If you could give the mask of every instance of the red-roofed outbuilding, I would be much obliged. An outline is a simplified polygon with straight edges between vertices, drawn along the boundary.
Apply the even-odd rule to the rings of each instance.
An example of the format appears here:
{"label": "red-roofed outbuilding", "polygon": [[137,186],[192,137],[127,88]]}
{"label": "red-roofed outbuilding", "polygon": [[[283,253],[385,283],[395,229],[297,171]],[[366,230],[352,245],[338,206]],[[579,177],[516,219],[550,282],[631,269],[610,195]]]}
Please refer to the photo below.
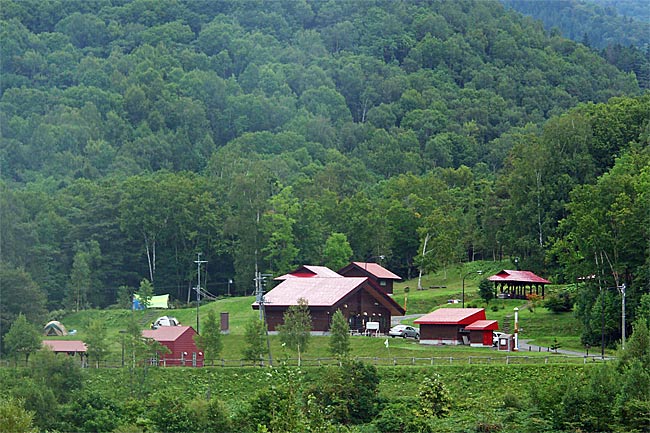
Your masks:
{"label": "red-roofed outbuilding", "polygon": [[[447,344],[451,345],[468,344],[485,345],[484,332],[489,330],[489,346],[492,346],[492,339],[491,335],[493,329],[498,329],[498,323],[495,321],[487,321],[484,308],[440,308],[414,321],[414,323],[420,325],[420,344]],[[475,337],[476,342],[470,341],[470,334],[471,330],[480,331],[480,337]]]}
{"label": "red-roofed outbuilding", "polygon": [[470,345],[476,347],[492,347],[494,339],[493,331],[498,330],[498,322],[495,320],[479,320],[465,327],[465,330],[469,331]]}
{"label": "red-roofed outbuilding", "polygon": [[544,298],[545,292],[545,285],[552,283],[530,271],[508,270],[503,270],[487,279],[495,283],[495,295],[498,288],[502,297],[525,299],[527,294],[532,294],[534,289],[537,296],[541,289],[541,297]]}
{"label": "red-roofed outbuilding", "polygon": [[163,326],[153,330],[144,330],[142,333],[143,337],[153,339],[168,348],[171,353],[163,354],[157,362],[165,366],[183,366],[202,367],[204,364],[204,355],[197,347],[194,341],[194,336],[198,334],[191,326]]}
{"label": "red-roofed outbuilding", "polygon": [[353,262],[338,271],[338,274],[348,277],[366,277],[369,281],[376,289],[388,294],[393,294],[393,281],[400,281],[401,277],[386,269],[377,263],[361,262]]}
{"label": "red-roofed outbuilding", "polygon": [[82,366],[86,365],[87,348],[84,342],[79,340],[42,340],[43,347],[53,351],[55,354],[64,353],[70,356],[79,356]]}

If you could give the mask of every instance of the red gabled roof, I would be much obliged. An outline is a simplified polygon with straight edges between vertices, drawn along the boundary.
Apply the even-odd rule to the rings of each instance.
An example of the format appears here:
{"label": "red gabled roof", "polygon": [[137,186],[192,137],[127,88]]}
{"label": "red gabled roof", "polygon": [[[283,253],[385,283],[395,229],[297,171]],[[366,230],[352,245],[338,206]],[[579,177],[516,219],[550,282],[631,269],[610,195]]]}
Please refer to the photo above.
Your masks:
{"label": "red gabled roof", "polygon": [[465,327],[466,330],[498,330],[498,322],[495,320],[478,320]]}
{"label": "red gabled roof", "polygon": [[[332,307],[344,298],[364,286],[368,292],[393,314],[404,314],[403,308],[387,295],[369,284],[363,285],[369,280],[365,277],[347,277],[339,276],[335,278],[314,277],[310,278],[288,278],[264,295],[265,305],[273,307],[285,307],[296,305],[299,299],[305,299],[309,307]],[[258,308],[259,304],[255,301],[252,308]]]}
{"label": "red gabled roof", "polygon": [[498,282],[521,282],[526,283],[547,284],[551,284],[551,282],[534,274],[533,272],[529,271],[503,270],[498,273],[488,278],[489,281]]}
{"label": "red gabled roof", "polygon": [[324,277],[328,277],[332,278],[337,277],[341,277],[341,275],[330,269],[324,266],[303,265],[297,269],[289,273],[275,278],[275,279],[280,281],[285,280],[289,278],[301,278]]}
{"label": "red gabled roof", "polygon": [[349,267],[354,266],[365,271],[370,274],[371,274],[377,278],[397,280],[401,280],[401,277],[393,273],[387,269],[376,263],[370,262],[352,262],[352,263],[343,268],[339,273]]}
{"label": "red gabled roof", "polygon": [[[344,277],[340,276],[335,278],[323,278],[319,277],[307,278],[288,278],[264,295],[265,305],[276,306],[286,306],[297,305],[297,300],[302,298],[307,301],[309,306],[332,306],[348,294],[362,285],[368,279],[364,277]],[[253,305],[257,305],[256,301]]]}
{"label": "red gabled roof", "polygon": [[417,324],[442,324],[446,325],[453,324],[461,324],[468,325],[478,320],[486,320],[485,311],[483,308],[440,308],[414,321]]}
{"label": "red gabled roof", "polygon": [[195,333],[191,326],[162,326],[154,330],[146,330],[142,331],[142,335],[146,338],[151,338],[155,340],[160,342],[165,341],[175,341],[182,335],[186,332],[191,329],[191,333]]}
{"label": "red gabled roof", "polygon": [[43,345],[48,347],[55,352],[86,352],[87,350],[86,345],[82,341],[76,340],[43,340]]}

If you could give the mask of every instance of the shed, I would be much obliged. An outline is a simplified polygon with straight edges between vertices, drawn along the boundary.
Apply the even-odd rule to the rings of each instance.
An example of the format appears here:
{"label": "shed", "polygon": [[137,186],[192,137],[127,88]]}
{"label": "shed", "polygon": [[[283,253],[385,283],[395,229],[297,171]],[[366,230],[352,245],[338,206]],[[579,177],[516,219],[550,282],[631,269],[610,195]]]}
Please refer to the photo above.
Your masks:
{"label": "shed", "polygon": [[[332,317],[336,310],[340,310],[347,319],[351,330],[363,331],[367,322],[379,322],[380,332],[387,332],[390,328],[392,315],[404,315],[404,309],[389,296],[371,285],[366,277],[325,277],[314,276],[306,278],[287,277],[277,286],[264,295],[264,304],[267,323],[269,331],[276,331],[278,325],[283,324],[283,317],[288,307],[298,304],[298,300],[302,298],[307,301],[312,320],[312,332],[324,333],[329,331]],[[252,309],[259,309],[259,304],[256,302],[252,304]]]}
{"label": "shed", "polygon": [[387,269],[376,263],[360,262],[353,262],[338,271],[338,274],[348,277],[366,277],[375,288],[387,294],[393,294],[393,285],[395,281],[400,281],[403,279]]}
{"label": "shed", "polygon": [[482,308],[440,308],[414,321],[414,323],[420,325],[420,343],[432,345],[439,344],[459,345],[460,344],[470,344],[470,331],[465,328],[477,321],[482,321],[486,320],[485,310]]}
{"label": "shed", "polygon": [[143,337],[155,340],[169,349],[170,353],[160,355],[156,362],[165,366],[182,366],[203,367],[204,357],[202,352],[198,350],[193,337],[198,334],[191,326],[164,326],[153,330],[144,330],[142,333]]}
{"label": "shed", "polygon": [[493,331],[498,330],[498,322],[495,320],[478,320],[465,327],[465,330],[469,331],[470,346],[475,347],[492,347],[494,344],[494,336]]}
{"label": "shed", "polygon": [[[536,295],[540,295],[541,288],[541,297],[544,298],[545,294],[545,285],[552,283],[530,271],[508,270],[503,270],[488,278],[489,281],[494,282],[495,286],[495,296],[500,297],[523,299],[528,295],[532,294],[534,289]],[[500,291],[500,295],[496,293],[498,289]]]}

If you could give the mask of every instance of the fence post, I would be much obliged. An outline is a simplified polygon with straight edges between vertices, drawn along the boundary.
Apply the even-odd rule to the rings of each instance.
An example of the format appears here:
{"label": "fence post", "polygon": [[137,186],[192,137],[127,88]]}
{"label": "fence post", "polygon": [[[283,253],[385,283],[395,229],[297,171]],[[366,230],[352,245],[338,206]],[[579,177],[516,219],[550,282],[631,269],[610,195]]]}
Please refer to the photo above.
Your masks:
{"label": "fence post", "polygon": [[471,364],[472,357],[470,355],[468,358],[468,364]]}

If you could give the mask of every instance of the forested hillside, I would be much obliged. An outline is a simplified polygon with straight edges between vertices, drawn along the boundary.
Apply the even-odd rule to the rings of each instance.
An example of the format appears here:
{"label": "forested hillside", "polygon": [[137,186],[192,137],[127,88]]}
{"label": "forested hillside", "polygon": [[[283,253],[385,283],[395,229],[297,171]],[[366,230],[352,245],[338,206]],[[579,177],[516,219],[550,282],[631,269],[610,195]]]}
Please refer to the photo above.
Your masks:
{"label": "forested hillside", "polygon": [[565,0],[543,1],[515,0],[501,0],[506,6],[543,22],[544,26],[548,31],[557,32],[568,38],[581,43],[596,50],[610,63],[625,71],[634,73],[642,89],[650,89],[650,9],[645,1],[635,0]]}
{"label": "forested hillside", "polygon": [[[622,72],[582,45],[544,31],[541,24],[506,9],[497,1],[306,1],[1,0],[0,169],[0,248],[3,331],[20,308],[39,320],[43,308],[106,307],[145,278],[153,282],[156,291],[183,300],[196,280],[196,253],[207,261],[206,284],[210,292],[224,294],[232,277],[234,294],[250,293],[256,261],[262,270],[278,275],[301,263],[326,264],[348,242],[355,260],[378,260],[405,277],[446,265],[478,259],[519,257],[521,265],[562,283],[595,273],[594,253],[606,251],[614,269],[628,285],[628,302],[633,307],[650,280],[650,177],[648,143],[649,95],[643,95],[633,74]],[[21,299],[6,294],[17,287],[21,287]]]}

